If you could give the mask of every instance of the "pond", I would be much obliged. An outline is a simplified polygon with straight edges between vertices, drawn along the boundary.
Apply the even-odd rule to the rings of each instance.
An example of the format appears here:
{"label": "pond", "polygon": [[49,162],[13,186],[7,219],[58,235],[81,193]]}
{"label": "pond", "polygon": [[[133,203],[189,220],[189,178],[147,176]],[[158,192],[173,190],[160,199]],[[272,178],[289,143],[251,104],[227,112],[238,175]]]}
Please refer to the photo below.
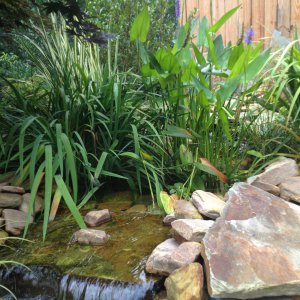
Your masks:
{"label": "pond", "polygon": [[[49,226],[46,241],[42,243],[42,222],[38,222],[30,228],[30,232],[28,236],[29,242],[13,240],[9,242],[10,248],[5,247],[0,250],[1,259],[16,261],[30,267],[32,272],[20,267],[13,267],[8,270],[2,270],[2,278],[1,282],[14,291],[19,299],[23,298],[42,297],[37,299],[100,299],[94,296],[105,290],[106,296],[102,295],[101,299],[120,299],[120,293],[126,293],[121,297],[126,300],[127,294],[135,294],[135,298],[128,299],[146,299],[148,290],[153,290],[155,282],[159,282],[159,278],[147,276],[144,270],[146,260],[156,246],[167,238],[169,233],[169,228],[163,226],[161,215],[152,214],[144,211],[144,205],[139,205],[134,212],[126,211],[132,204],[131,193],[122,192],[105,198],[102,202],[92,202],[81,212],[83,216],[88,210],[108,208],[112,214],[112,221],[95,228],[106,231],[110,236],[109,242],[103,246],[83,246],[71,243],[71,237],[78,227],[69,213],[63,210]],[[113,287],[114,292],[119,291],[117,296],[113,296],[110,291]],[[39,294],[39,289],[43,290],[44,295]]]}

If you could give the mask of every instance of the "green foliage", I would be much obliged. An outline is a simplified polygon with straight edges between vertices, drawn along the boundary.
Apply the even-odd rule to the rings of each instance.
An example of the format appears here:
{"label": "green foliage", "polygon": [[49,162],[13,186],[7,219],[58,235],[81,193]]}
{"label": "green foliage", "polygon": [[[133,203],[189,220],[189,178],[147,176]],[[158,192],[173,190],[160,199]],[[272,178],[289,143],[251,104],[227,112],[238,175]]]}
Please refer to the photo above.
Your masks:
{"label": "green foliage", "polygon": [[119,67],[123,70],[128,70],[134,67],[134,70],[138,70],[138,50],[133,43],[130,42],[130,32],[131,26],[137,13],[142,11],[145,6],[149,6],[149,17],[156,22],[152,23],[149,29],[148,40],[148,48],[155,49],[166,44],[171,45],[176,27],[175,6],[175,1],[171,0],[121,0],[117,1],[95,0],[86,0],[86,9],[94,21],[97,26],[105,32],[110,32],[117,35],[119,42],[119,55],[121,63]]}
{"label": "green foliage", "polygon": [[[262,44],[258,44],[256,47],[240,44],[224,46],[221,36],[217,36],[215,32],[237,11],[238,7],[225,14],[221,19],[210,27],[205,17],[201,21],[191,20],[179,29],[173,48],[166,46],[154,52],[147,49],[146,45],[140,43],[141,51],[142,72],[150,87],[155,88],[159,85],[163,92],[160,101],[156,102],[157,108],[165,116],[160,125],[164,130],[165,145],[171,159],[165,158],[165,173],[174,183],[174,176],[183,182],[181,189],[187,188],[187,195],[190,190],[205,186],[210,188],[219,186],[218,178],[224,183],[237,177],[240,162],[247,154],[245,142],[247,122],[241,122],[241,108],[247,106],[247,101],[253,94],[253,86],[258,89],[261,83],[257,78],[270,54],[270,49],[261,53]],[[194,33],[197,26],[199,34],[196,45]],[[137,19],[141,18],[140,14]]]}
{"label": "green foliage", "polygon": [[[36,28],[40,40],[38,45],[32,38],[25,38],[20,45],[28,55],[30,62],[36,69],[39,80],[26,82],[26,86],[34,84],[35,89],[21,90],[10,81],[6,81],[11,90],[8,94],[9,104],[4,107],[0,118],[1,134],[6,139],[0,141],[0,170],[17,170],[13,180],[15,184],[23,185],[31,191],[29,218],[34,206],[34,198],[39,188],[44,184],[45,188],[44,221],[43,234],[45,239],[50,211],[52,220],[62,197],[80,227],[84,225],[78,211],[91,197],[91,191],[95,192],[99,188],[106,182],[113,179],[123,182],[142,194],[143,188],[149,183],[159,194],[162,174],[160,169],[161,161],[158,154],[163,151],[159,134],[154,128],[155,118],[148,114],[147,109],[150,99],[146,99],[144,93],[138,89],[140,78],[127,73],[118,73],[116,64],[101,62],[101,49],[78,39],[70,40],[66,34],[63,20],[53,18],[53,31],[49,34],[43,29]],[[58,194],[52,195],[51,191],[54,181],[58,189]],[[144,159],[141,152],[153,158],[151,161]],[[106,53],[111,56],[110,49]]]}

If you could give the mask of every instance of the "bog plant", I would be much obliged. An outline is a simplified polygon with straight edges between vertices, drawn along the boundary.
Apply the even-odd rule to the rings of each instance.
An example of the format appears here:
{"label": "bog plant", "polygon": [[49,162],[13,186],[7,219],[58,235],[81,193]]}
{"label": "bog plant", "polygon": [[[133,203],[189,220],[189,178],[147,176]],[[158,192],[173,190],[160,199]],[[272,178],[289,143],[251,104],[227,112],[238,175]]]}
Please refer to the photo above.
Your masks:
{"label": "bog plant", "polygon": [[157,88],[158,84],[162,91],[160,101],[156,101],[156,108],[164,117],[159,125],[164,129],[164,143],[169,157],[164,159],[165,164],[164,173],[174,184],[174,178],[180,180],[177,184],[185,195],[190,193],[191,189],[221,187],[217,180],[210,176],[216,176],[221,182],[225,183],[236,178],[239,165],[247,153],[247,141],[245,136],[247,123],[242,121],[242,110],[247,107],[247,102],[255,91],[260,87],[262,81],[256,79],[270,55],[270,50],[262,51],[262,42],[255,46],[241,43],[224,45],[222,37],[216,33],[223,25],[240,7],[236,7],[224,15],[219,21],[211,26],[205,16],[200,22],[193,18],[185,25],[178,27],[173,47],[163,47],[154,52],[147,49],[146,43],[150,20],[147,7],[138,15],[131,29],[131,40],[135,41],[141,60],[141,71],[149,87]]}

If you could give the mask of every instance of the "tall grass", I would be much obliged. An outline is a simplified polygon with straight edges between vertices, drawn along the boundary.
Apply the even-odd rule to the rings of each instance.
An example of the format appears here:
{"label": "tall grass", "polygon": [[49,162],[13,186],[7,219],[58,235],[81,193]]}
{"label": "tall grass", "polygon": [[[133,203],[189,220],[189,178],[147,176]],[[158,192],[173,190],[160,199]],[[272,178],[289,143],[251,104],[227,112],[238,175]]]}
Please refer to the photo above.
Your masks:
{"label": "tall grass", "polygon": [[[0,117],[1,135],[0,168],[6,171],[17,170],[13,180],[14,184],[26,186],[31,192],[29,216],[33,208],[36,193],[41,186],[45,185],[44,220],[43,230],[45,239],[48,221],[54,219],[61,197],[65,201],[80,227],[86,226],[77,210],[85,204],[97,189],[112,178],[125,181],[133,190],[141,192],[145,186],[150,185],[151,190],[159,192],[162,177],[160,159],[157,154],[163,151],[160,137],[154,126],[156,119],[148,114],[149,100],[139,88],[139,78],[129,73],[118,73],[116,57],[113,63],[112,54],[108,47],[106,62],[101,61],[100,49],[94,45],[86,43],[75,37],[71,39],[67,36],[64,22],[59,18],[52,17],[53,28],[50,33],[43,28],[35,28],[40,38],[39,43],[25,37],[21,45],[37,71],[34,83],[28,81],[25,85],[34,84],[33,93],[23,92],[7,80],[12,92],[8,93],[9,103]],[[53,197],[52,190],[53,183],[57,188]]]}

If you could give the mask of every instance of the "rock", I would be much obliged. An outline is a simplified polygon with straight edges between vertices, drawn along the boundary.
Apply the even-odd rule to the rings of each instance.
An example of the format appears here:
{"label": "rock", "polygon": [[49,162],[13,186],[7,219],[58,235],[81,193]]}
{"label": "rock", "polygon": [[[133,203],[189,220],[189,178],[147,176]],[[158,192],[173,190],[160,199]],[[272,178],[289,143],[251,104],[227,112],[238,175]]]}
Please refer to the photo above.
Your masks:
{"label": "rock", "polygon": [[168,239],[157,246],[153,251],[146,263],[146,271],[149,273],[167,276],[177,269],[181,267],[185,266],[195,261],[199,255],[201,251],[201,244],[194,242],[185,242],[180,245],[173,239]]}
{"label": "rock", "polygon": [[211,297],[249,299],[269,296],[300,295],[300,245],[299,241],[300,215],[300,207],[246,183],[237,183],[228,191],[228,199],[221,216],[208,231],[203,240],[203,249],[202,254],[206,266],[208,282],[208,289]]}
{"label": "rock", "polygon": [[191,202],[184,200],[179,200],[174,203],[174,214],[176,219],[202,219],[201,215]]}
{"label": "rock", "polygon": [[19,207],[22,202],[22,196],[18,194],[8,193],[0,193],[0,207],[3,208],[14,208]]}
{"label": "rock", "polygon": [[25,189],[22,187],[15,186],[3,185],[4,186],[0,186],[0,191],[1,193],[4,192],[10,193],[23,194],[25,193]]}
{"label": "rock", "polygon": [[[27,214],[28,209],[29,207],[30,193],[27,193],[22,196],[22,203],[19,208],[20,211],[22,211]],[[38,213],[41,212],[42,208],[43,202],[42,198],[40,196],[36,195],[35,200],[35,209],[32,215],[34,216]]]}
{"label": "rock", "polygon": [[287,179],[279,185],[280,191],[280,197],[288,201],[294,201],[300,203],[300,176],[296,176],[298,177],[291,177]]}
{"label": "rock", "polygon": [[291,159],[282,157],[267,167],[264,172],[256,176],[252,177],[251,177],[246,181],[250,184],[259,181],[259,182],[263,182],[269,184],[275,185],[275,186],[279,184],[285,180],[289,177],[293,177],[299,175],[299,169],[296,163],[296,161]]}
{"label": "rock", "polygon": [[278,196],[280,195],[280,188],[274,185],[263,182],[258,181],[254,181],[252,184],[252,185],[265,191],[275,195]]}
{"label": "rock", "polygon": [[166,279],[165,284],[167,295],[169,300],[201,300],[203,297],[203,287],[204,279],[202,266],[198,263],[192,263],[175,271]]}
{"label": "rock", "polygon": [[4,218],[0,217],[0,229],[5,223],[5,222]]}
{"label": "rock", "polygon": [[171,225],[173,229],[176,233],[178,235],[185,239],[187,241],[201,242],[204,236],[208,230],[214,223],[214,221],[207,220],[187,219],[180,219],[172,222]]}
{"label": "rock", "polygon": [[3,230],[0,230],[0,246],[4,245],[8,237],[9,236],[7,232]]}
{"label": "rock", "polygon": [[74,233],[72,238],[72,242],[76,242],[83,245],[98,245],[96,246],[104,245],[108,240],[110,236],[106,234],[106,232],[101,230],[91,229],[80,229],[80,230]]}
{"label": "rock", "polygon": [[143,204],[137,204],[133,206],[126,210],[127,213],[143,213],[147,212],[147,207]]}
{"label": "rock", "polygon": [[104,209],[108,209],[111,212],[115,212],[124,211],[128,209],[132,206],[132,201],[120,201],[116,202],[105,202],[98,204],[97,208],[96,209],[100,210]]}
{"label": "rock", "polygon": [[0,187],[9,185],[9,182],[7,181],[3,182],[0,182]]}
{"label": "rock", "polygon": [[196,190],[198,191],[193,192],[191,199],[192,202],[201,214],[210,218],[215,219],[219,217],[222,210],[224,208],[225,202],[218,197],[212,193],[207,192],[200,190]]}
{"label": "rock", "polygon": [[84,220],[87,225],[93,227],[98,226],[111,220],[111,215],[108,209],[102,209],[104,210],[92,211],[88,212],[85,217]]}
{"label": "rock", "polygon": [[166,215],[163,220],[164,225],[171,226],[171,223],[176,220],[174,212],[173,214]]}
{"label": "rock", "polygon": [[[5,219],[5,230],[9,233],[13,235],[20,235],[21,231],[25,228],[27,215],[23,212],[18,210],[12,209],[4,209],[2,214],[4,219]],[[30,219],[30,223],[34,222],[32,217],[31,217]]]}

